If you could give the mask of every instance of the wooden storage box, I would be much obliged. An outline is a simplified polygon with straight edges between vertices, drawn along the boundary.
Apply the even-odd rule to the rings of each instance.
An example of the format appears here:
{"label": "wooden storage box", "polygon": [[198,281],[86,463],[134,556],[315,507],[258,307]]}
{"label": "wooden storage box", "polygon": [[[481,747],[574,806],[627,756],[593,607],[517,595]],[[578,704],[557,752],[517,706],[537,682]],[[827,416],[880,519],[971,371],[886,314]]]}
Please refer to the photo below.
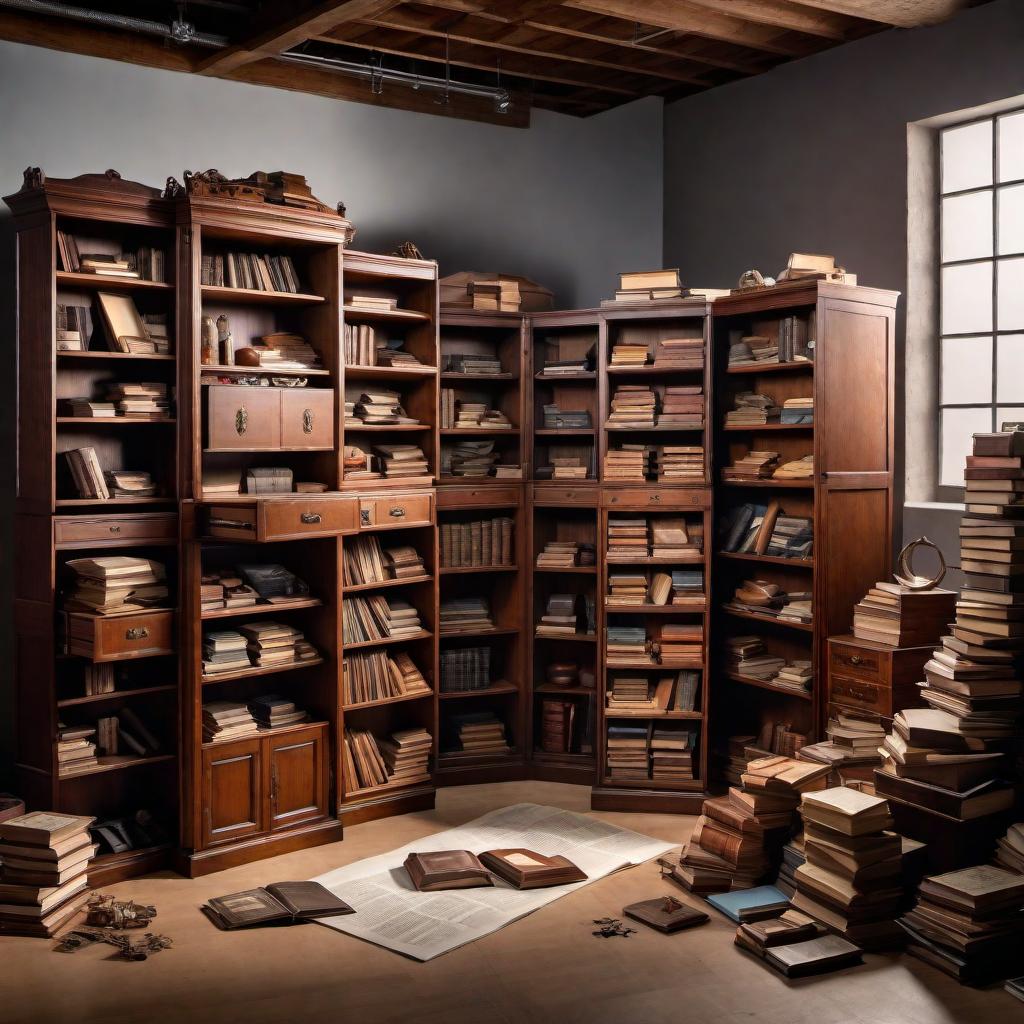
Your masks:
{"label": "wooden storage box", "polygon": [[68,650],[72,654],[89,658],[94,662],[106,662],[173,654],[175,650],[173,623],[174,613],[170,610],[152,610],[108,615],[93,615],[81,613],[68,613],[67,618]]}

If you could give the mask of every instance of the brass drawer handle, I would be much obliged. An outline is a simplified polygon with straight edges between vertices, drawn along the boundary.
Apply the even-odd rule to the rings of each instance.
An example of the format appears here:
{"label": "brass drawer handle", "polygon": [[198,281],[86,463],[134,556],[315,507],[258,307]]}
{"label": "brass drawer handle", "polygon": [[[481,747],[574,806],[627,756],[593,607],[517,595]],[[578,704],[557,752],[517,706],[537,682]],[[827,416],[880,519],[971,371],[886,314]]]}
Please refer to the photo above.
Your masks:
{"label": "brass drawer handle", "polygon": [[317,513],[307,512],[303,512],[300,517],[303,524],[317,524],[321,523],[321,515]]}
{"label": "brass drawer handle", "polygon": [[119,534],[121,531],[121,527],[118,525],[112,525],[108,528],[110,533],[115,534]]}
{"label": "brass drawer handle", "polygon": [[244,435],[247,431],[248,419],[248,412],[244,406],[240,406],[236,412],[235,421],[235,425],[236,433],[240,436]]}
{"label": "brass drawer handle", "polygon": [[147,627],[141,626],[127,629],[125,633],[125,639],[130,641],[133,640],[146,639],[149,635],[149,631]]}
{"label": "brass drawer handle", "polygon": [[303,432],[310,435],[313,431],[314,419],[312,410],[308,408],[303,410],[302,425]]}
{"label": "brass drawer handle", "polygon": [[389,511],[389,515],[394,518],[400,518],[406,516],[406,509],[400,506],[393,506]]}

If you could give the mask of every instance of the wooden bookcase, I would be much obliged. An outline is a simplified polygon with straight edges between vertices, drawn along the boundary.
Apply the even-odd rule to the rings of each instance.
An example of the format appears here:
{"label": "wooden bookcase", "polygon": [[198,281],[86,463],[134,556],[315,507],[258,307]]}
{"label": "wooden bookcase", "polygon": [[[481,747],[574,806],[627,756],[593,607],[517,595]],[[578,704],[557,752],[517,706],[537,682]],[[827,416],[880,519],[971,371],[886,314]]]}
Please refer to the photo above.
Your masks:
{"label": "wooden bookcase", "polygon": [[[715,433],[713,463],[716,521],[723,523],[738,504],[766,505],[776,499],[785,513],[813,520],[813,555],[807,559],[725,552],[717,540],[713,564],[716,591],[712,617],[712,644],[721,659],[713,668],[712,703],[718,740],[733,734],[756,734],[764,721],[781,722],[815,738],[824,728],[827,669],[826,637],[849,631],[853,607],[871,585],[888,576],[892,565],[895,364],[894,313],[898,292],[811,281],[721,298],[714,303]],[[814,672],[813,688],[806,694],[783,689],[771,682],[732,673],[724,663],[726,639],[741,635],[760,636],[769,652],[788,659],[811,660]],[[810,327],[815,346],[812,361],[729,366],[730,339],[752,333],[776,339],[786,318],[797,317]],[[788,591],[811,591],[813,622],[780,622],[756,613],[732,612],[723,607],[745,579],[766,580]],[[814,425],[724,426],[725,412],[733,407],[737,392],[770,394],[779,406],[787,397],[814,396]],[[809,480],[724,481],[720,471],[750,449],[780,452],[780,463],[813,454],[815,471]]]}

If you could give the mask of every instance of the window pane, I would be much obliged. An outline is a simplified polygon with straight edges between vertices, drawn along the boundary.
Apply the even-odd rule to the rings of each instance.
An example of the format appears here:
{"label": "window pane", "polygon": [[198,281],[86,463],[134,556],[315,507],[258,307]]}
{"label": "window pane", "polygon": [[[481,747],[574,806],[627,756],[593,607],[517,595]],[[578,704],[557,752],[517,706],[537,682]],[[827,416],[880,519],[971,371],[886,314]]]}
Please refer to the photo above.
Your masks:
{"label": "window pane", "polygon": [[966,409],[943,409],[942,415],[940,485],[945,486],[963,487],[965,459],[972,449],[972,435],[976,432],[989,432],[992,428],[992,413],[990,407]]}
{"label": "window pane", "polygon": [[992,195],[990,190],[945,199],[942,203],[942,262],[949,262],[968,259],[990,257],[993,252],[992,212]]}
{"label": "window pane", "polygon": [[941,403],[960,405],[990,403],[992,398],[992,338],[946,339],[942,341],[941,386]]}
{"label": "window pane", "polygon": [[1024,179],[1024,110],[999,118],[998,123],[998,146],[999,180],[1006,181]]}
{"label": "window pane", "polygon": [[996,411],[996,424],[997,428],[1001,428],[1002,424],[1008,422],[1024,422],[1024,407],[999,407]]}
{"label": "window pane", "polygon": [[1024,335],[1010,335],[997,338],[997,380],[996,397],[998,402],[1024,402]]}
{"label": "window pane", "polygon": [[983,121],[957,128],[949,129],[942,133],[941,150],[942,192],[947,193],[992,184],[992,121]]}
{"label": "window pane", "polygon": [[998,330],[1016,330],[1024,327],[1024,258],[1017,258],[998,262]]}
{"label": "window pane", "polygon": [[942,274],[941,333],[946,334],[983,333],[992,330],[992,263],[985,262],[944,268]]}
{"label": "window pane", "polygon": [[999,254],[1004,255],[1024,253],[1024,184],[998,190],[998,212]]}

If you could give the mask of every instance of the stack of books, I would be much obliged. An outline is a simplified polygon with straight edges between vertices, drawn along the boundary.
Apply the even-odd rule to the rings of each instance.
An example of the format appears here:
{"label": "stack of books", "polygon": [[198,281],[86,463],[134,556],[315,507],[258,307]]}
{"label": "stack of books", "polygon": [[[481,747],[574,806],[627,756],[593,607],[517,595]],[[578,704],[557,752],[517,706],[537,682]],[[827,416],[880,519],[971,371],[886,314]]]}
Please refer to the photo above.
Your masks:
{"label": "stack of books", "polygon": [[56,326],[55,347],[57,352],[70,351],[88,351],[93,334],[94,326],[91,306],[59,303],[56,308]]}
{"label": "stack of books", "polygon": [[541,725],[540,748],[544,753],[567,754],[571,752],[573,739],[573,730],[576,712],[576,702],[571,700],[563,701],[544,698],[541,703]]}
{"label": "stack of books", "polygon": [[645,560],[650,554],[648,535],[648,522],[646,518],[609,518],[608,523],[607,546],[606,554],[609,561]]}
{"label": "stack of books", "polygon": [[785,399],[781,409],[779,422],[783,424],[814,424],[814,400],[812,396]]}
{"label": "stack of books", "polygon": [[[611,681],[611,687],[608,693],[608,706],[613,709],[626,710],[636,707],[646,708],[652,700],[652,682],[647,676],[615,676]],[[671,677],[667,677],[671,683]]]}
{"label": "stack of books", "polygon": [[774,557],[807,559],[811,557],[813,546],[813,518],[788,515],[780,512],[775,521],[765,554]]}
{"label": "stack of books", "polygon": [[251,667],[246,637],[237,631],[225,630],[205,633],[203,639],[202,671],[205,677]]}
{"label": "stack of books", "polygon": [[667,623],[661,626],[658,636],[657,647],[660,663],[666,666],[680,665],[701,660],[703,655],[703,626],[699,624]]}
{"label": "stack of books", "polygon": [[552,594],[548,596],[545,611],[535,628],[535,636],[540,637],[574,636],[578,633],[577,598],[575,594]]}
{"label": "stack of books", "polygon": [[607,728],[607,745],[606,760],[608,777],[614,781],[642,781],[650,778],[650,747],[651,723],[610,723]]}
{"label": "stack of books", "polygon": [[440,653],[440,692],[460,692],[487,689],[491,686],[491,648],[487,645],[461,648],[445,648]]}
{"label": "stack of books", "polygon": [[276,332],[260,337],[260,344],[252,346],[259,355],[259,365],[267,368],[285,370],[308,370],[321,368],[322,364],[319,353],[309,344],[303,336],[289,332]]}
{"label": "stack of books", "polygon": [[416,728],[393,733],[389,739],[380,741],[378,746],[384,760],[388,775],[388,781],[397,784],[409,784],[430,780],[429,761],[432,745],[432,735],[423,728]]}
{"label": "stack of books", "polygon": [[790,908],[778,916],[740,923],[735,936],[735,945],[765,961],[767,965],[789,978],[822,973],[861,962],[860,951],[844,940],[828,935],[825,928],[813,919]]}
{"label": "stack of books", "polygon": [[703,569],[679,569],[673,568],[671,572],[672,604],[687,604],[692,597],[703,596],[704,590],[704,576]]}
{"label": "stack of books", "polygon": [[499,374],[503,372],[500,360],[497,356],[479,353],[449,353],[442,356],[442,372],[464,374],[468,376],[482,376]]}
{"label": "stack of books", "polygon": [[704,801],[701,815],[671,874],[673,879],[692,892],[705,894],[750,888],[771,871],[780,858],[782,846],[787,842],[802,793],[824,789],[829,768],[781,756],[771,756],[752,760],[745,764],[739,786],[731,786],[727,796]]}
{"label": "stack of books", "polygon": [[677,783],[694,780],[693,763],[697,734],[696,729],[654,724],[650,742],[651,760],[651,779],[657,781]]}
{"label": "stack of books", "polygon": [[593,426],[589,409],[562,409],[556,404],[544,404],[543,409],[543,429],[588,430]]}
{"label": "stack of books", "polygon": [[376,312],[391,312],[399,308],[399,298],[392,294],[372,294],[367,292],[359,294],[352,293],[345,296],[345,304],[355,309]]}
{"label": "stack of books", "polygon": [[59,776],[66,777],[85,771],[98,765],[96,737],[96,726],[68,726],[58,722],[58,737],[56,747]]}
{"label": "stack of books", "polygon": [[417,367],[423,365],[415,353],[408,351],[404,348],[405,341],[400,338],[391,338],[376,348],[376,365],[387,367]]}
{"label": "stack of books", "polygon": [[691,484],[695,486],[703,485],[705,478],[704,464],[705,452],[703,445],[690,445],[686,446],[668,445],[655,447],[654,454],[653,471],[659,482],[671,482]]}
{"label": "stack of books", "polygon": [[683,370],[702,370],[704,366],[704,354],[705,348],[703,338],[670,338],[659,340],[656,345],[654,356],[654,366],[661,368]]}
{"label": "stack of books", "polygon": [[270,694],[251,699],[248,703],[249,710],[260,728],[265,729],[276,729],[298,724],[307,721],[310,715],[304,710],[297,707],[294,701],[275,694]]}
{"label": "stack of books", "polygon": [[203,705],[202,717],[204,742],[223,741],[239,739],[258,734],[259,726],[246,702],[225,700],[212,702]]}
{"label": "stack of books", "polygon": [[[141,274],[132,265],[132,261],[126,255],[106,253],[79,253],[78,258],[77,272],[113,277],[139,279]],[[76,244],[73,238],[72,243]]]}
{"label": "stack of books", "polygon": [[652,271],[623,273],[619,275],[620,279],[619,287],[613,300],[603,300],[601,305],[613,305],[625,303],[677,300],[683,296],[679,269],[665,269]]}
{"label": "stack of books", "polygon": [[299,646],[304,640],[302,632],[296,628],[280,622],[262,620],[241,625],[238,630],[247,638],[247,650],[251,663],[258,667],[268,667],[289,664],[300,660]]}
{"label": "stack of books", "polygon": [[653,664],[650,645],[644,626],[606,626],[606,655],[608,667],[648,666]]}
{"label": "stack of books", "polygon": [[443,636],[461,633],[470,633],[494,629],[488,598],[484,596],[464,596],[442,599],[440,607],[440,631]]}
{"label": "stack of books", "polygon": [[779,349],[778,340],[762,335],[752,335],[740,336],[740,332],[733,332],[736,336],[731,335],[728,362],[730,366],[752,365],[760,363],[774,363],[779,362]]}
{"label": "stack of books", "polygon": [[[343,449],[343,471],[345,480],[361,480],[380,479],[383,474],[378,470],[373,468],[377,463],[372,455],[355,445],[346,444]],[[349,407],[350,403],[346,402],[346,425],[350,425],[347,420],[353,412]]]}
{"label": "stack of books", "polygon": [[536,565],[541,568],[563,568],[574,567],[578,564],[577,560],[580,552],[580,542],[568,540],[552,540],[545,543],[545,548],[537,554]]}
{"label": "stack of books", "polygon": [[880,765],[881,761],[879,749],[885,738],[885,729],[879,722],[865,715],[856,714],[837,707],[829,719],[826,728],[827,741],[803,747],[800,752],[800,758],[829,764],[838,769]]}
{"label": "stack of books", "polygon": [[460,440],[456,444],[442,446],[442,475],[447,476],[471,478],[487,477],[497,465],[501,456],[496,450],[495,442],[487,440]]}
{"label": "stack of books", "polygon": [[81,418],[115,418],[119,414],[113,401],[97,401],[83,396],[60,400],[59,414],[70,417]]}
{"label": "stack of books", "polygon": [[779,461],[779,453],[771,451],[750,450],[731,465],[722,469],[722,478],[726,481],[741,481],[772,478]]}
{"label": "stack of books", "polygon": [[644,385],[620,385],[613,394],[610,403],[610,412],[606,425],[608,429],[649,429],[655,426],[657,415],[657,394],[651,387]]}
{"label": "stack of books", "polygon": [[604,460],[604,476],[606,480],[615,480],[645,482],[651,472],[651,460],[654,450],[651,446],[623,444],[617,448],[607,448]]}
{"label": "stack of books", "polygon": [[541,377],[551,377],[574,376],[586,373],[592,373],[594,369],[594,350],[592,345],[582,356],[546,361],[540,372]]}
{"label": "stack of books", "polygon": [[876,584],[854,608],[853,625],[854,636],[896,647],[924,646],[937,643],[945,627],[954,618],[957,595],[953,592],[939,589],[913,590],[899,584],[882,581]]}
{"label": "stack of books", "polygon": [[0,822],[0,935],[18,935],[50,939],[79,912],[89,898],[87,874],[89,863],[97,850],[88,833],[94,818],[39,811],[35,811]]}
{"label": "stack of books", "polygon": [[67,611],[81,611],[101,615],[158,607],[169,598],[164,564],[143,557],[124,555],[111,555],[69,560],[66,565],[75,575],[73,589],[64,603]]}
{"label": "stack of books", "polygon": [[514,522],[510,517],[499,516],[484,520],[442,523],[440,527],[441,565],[445,568],[478,567],[496,565],[513,565]]}
{"label": "stack of books", "polygon": [[469,290],[472,301],[472,308],[479,310],[516,312],[520,310],[521,299],[519,280],[504,278],[493,281],[476,280],[469,282]]}
{"label": "stack of books", "polygon": [[808,693],[812,691],[814,674],[812,662],[807,660],[796,660],[787,662],[775,675],[771,680],[775,686],[801,693]]}
{"label": "stack of books", "polygon": [[639,606],[649,603],[666,604],[668,599],[655,601],[655,588],[657,588],[656,595],[660,598],[666,589],[671,590],[671,577],[662,573],[656,574],[652,582],[644,573],[611,573],[608,578],[608,592],[606,598],[606,606]]}
{"label": "stack of books", "polygon": [[353,408],[354,416],[363,425],[370,426],[402,424],[407,425],[420,424],[419,420],[406,414],[401,404],[401,396],[398,392],[386,390],[362,392]]}
{"label": "stack of books", "polygon": [[552,471],[551,479],[588,479],[588,465],[581,456],[560,455],[562,456],[551,456],[550,460]]}
{"label": "stack of books", "polygon": [[699,555],[703,549],[703,528],[701,522],[688,522],[681,517],[657,517],[650,520],[651,556],[657,558],[678,558],[684,560],[695,555]]}
{"label": "stack of books", "polygon": [[425,565],[422,557],[418,550],[411,545],[403,545],[384,549],[383,553],[386,579],[402,580],[417,579],[426,575]]}
{"label": "stack of books", "polygon": [[343,660],[343,684],[344,700],[346,704],[360,704],[396,697],[430,692],[430,686],[407,652],[390,653],[384,650],[347,653]]}
{"label": "stack of books", "polygon": [[768,395],[750,392],[741,392],[734,397],[734,408],[726,412],[725,421],[726,426],[758,426],[777,421],[779,412],[773,397]]}
{"label": "stack of books", "polygon": [[418,446],[409,444],[384,444],[372,446],[377,469],[385,479],[390,479],[429,476],[429,467],[425,453]]}
{"label": "stack of books", "polygon": [[386,636],[398,639],[413,637],[424,631],[417,608],[407,601],[392,597],[383,598],[379,596],[370,599],[378,613],[383,620]]}
{"label": "stack of books", "polygon": [[374,736],[369,730],[346,729],[344,737],[344,787],[347,794],[360,790],[369,789],[387,784],[388,780],[388,769]]}
{"label": "stack of books", "polygon": [[704,401],[703,390],[700,385],[688,386],[667,385],[662,396],[660,413],[657,418],[657,426],[681,429],[704,428]]}
{"label": "stack of books", "polygon": [[775,480],[806,480],[813,479],[814,473],[814,457],[811,453],[785,463],[777,467],[773,475]]}
{"label": "stack of books", "polygon": [[1024,876],[996,866],[980,865],[925,878],[921,884],[916,906],[898,921],[910,940],[908,952],[964,983],[980,986],[1018,974],[1021,966],[1021,946],[1024,929]]}
{"label": "stack of books", "polygon": [[493,711],[455,713],[448,718],[448,727],[453,740],[453,745],[446,753],[461,753],[474,756],[508,755],[511,751],[505,735],[505,726]]}
{"label": "stack of books", "polygon": [[156,495],[157,488],[149,472],[145,471],[115,470],[109,470],[104,472],[104,480],[111,498],[126,497],[148,497]]}
{"label": "stack of books", "polygon": [[636,367],[646,365],[648,358],[648,346],[645,342],[632,343],[619,341],[613,344],[610,353],[610,365],[614,367]]}
{"label": "stack of books", "polygon": [[440,424],[441,429],[455,429],[478,430],[484,429],[511,430],[513,425],[502,411],[492,408],[486,402],[471,402],[458,399],[456,389],[444,388],[441,393]]}
{"label": "stack of books", "polygon": [[799,808],[804,822],[804,843],[805,863],[794,870],[796,890],[792,904],[861,948],[874,951],[901,947],[903,938],[896,923],[903,899],[901,845],[900,836],[889,830],[893,823],[887,800],[842,786],[804,794]]}
{"label": "stack of books", "polygon": [[210,572],[204,572],[201,578],[200,589],[201,611],[206,612],[229,608],[253,606],[258,603],[259,596],[253,588],[244,583],[241,577],[230,566]]}
{"label": "stack of books", "polygon": [[786,664],[785,658],[769,654],[762,638],[756,635],[730,636],[726,641],[728,663],[730,671],[743,676],[770,681]]}

